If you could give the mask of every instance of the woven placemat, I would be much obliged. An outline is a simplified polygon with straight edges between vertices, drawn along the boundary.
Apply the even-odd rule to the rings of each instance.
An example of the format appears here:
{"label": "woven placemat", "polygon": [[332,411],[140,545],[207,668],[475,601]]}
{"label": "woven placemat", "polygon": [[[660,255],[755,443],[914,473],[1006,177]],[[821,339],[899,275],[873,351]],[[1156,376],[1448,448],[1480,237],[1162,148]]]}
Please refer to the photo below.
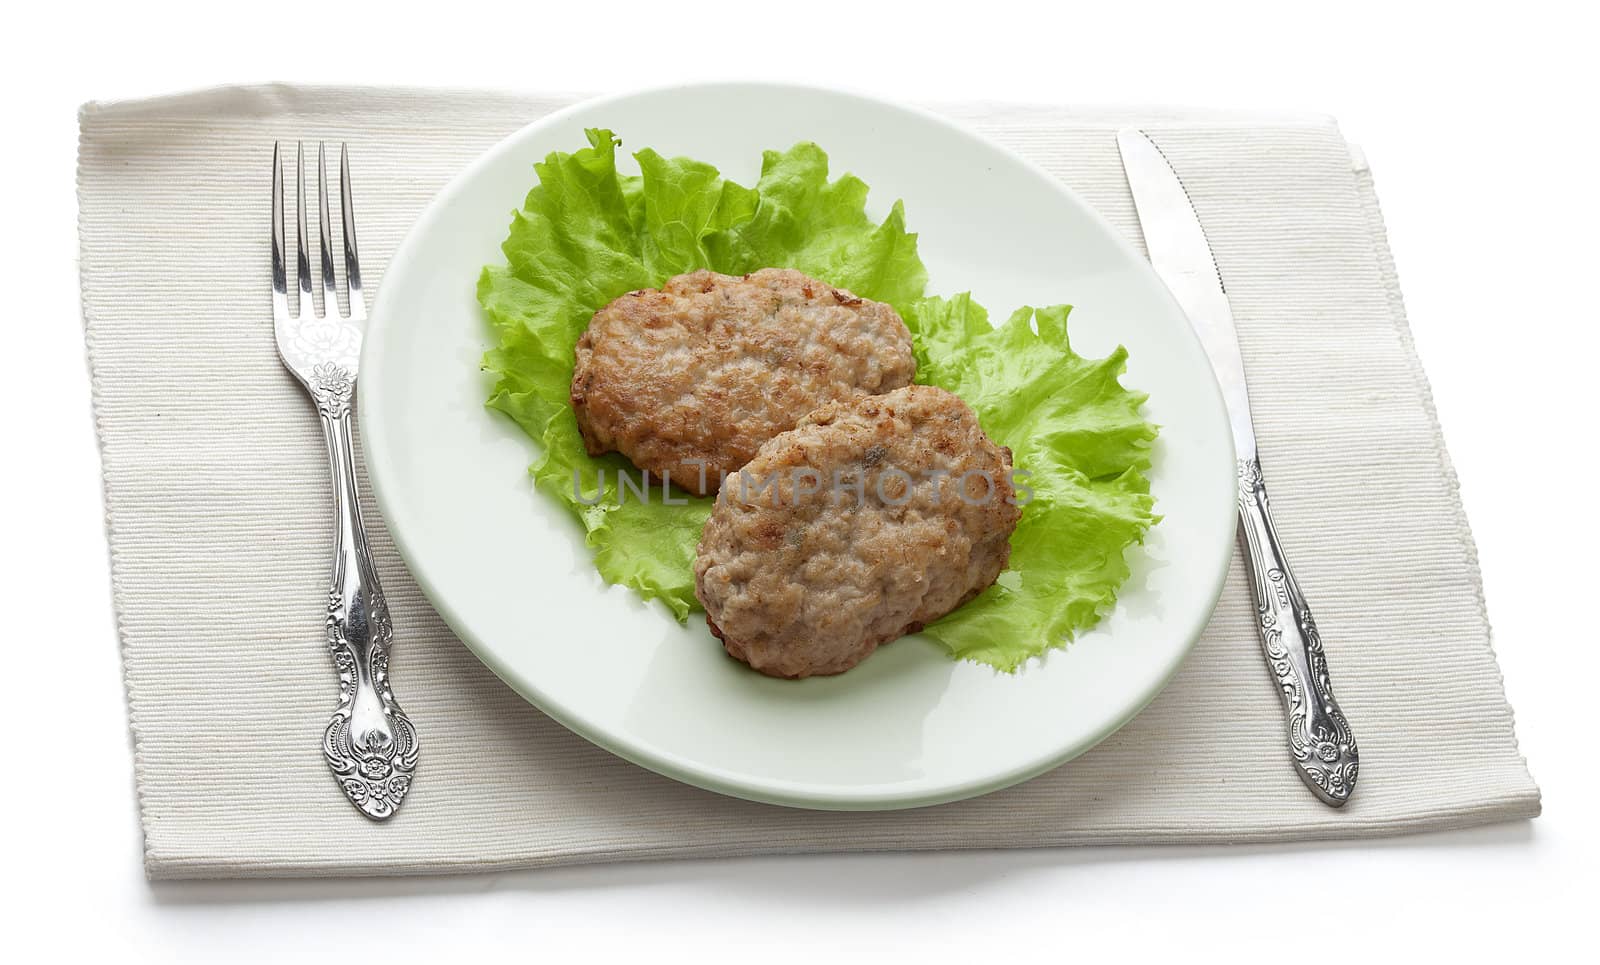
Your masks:
{"label": "woven placemat", "polygon": [[860,850],[1013,847],[1133,842],[1306,840],[1453,827],[1536,815],[1540,798],[1518,749],[1492,649],[1473,544],[1407,325],[1370,175],[1330,121],[970,106],[944,111],[1061,177],[1138,244],[1141,240],[1113,136],[1123,123],[1162,123],[1162,143],[1187,185],[1229,283],[1264,453],[1270,453],[1277,519],[1318,615],[1346,713],[1360,726],[1361,788],[1343,812],[1318,805],[1285,761],[1278,700],[1262,663],[1239,561],[1207,633],[1173,683],[1141,716],[1085,756],[1023,785],[968,802],[897,813],[820,813],[747,803],[674,783],[593,748],[523,702],[454,639],[409,578],[367,496],[368,521],[400,639],[392,662],[411,716],[426,728],[426,773],[395,820],[374,826],[338,799],[316,744],[330,706],[331,682],[319,613],[329,556],[328,483],[315,414],[275,358],[266,288],[264,147],[275,138],[325,137],[349,140],[360,161],[363,262],[371,284],[429,197],[486,147],[571,98],[272,85],[84,108],[79,167],[83,302],[104,471],[114,582],[149,874],[159,878],[452,872],[653,857]]}

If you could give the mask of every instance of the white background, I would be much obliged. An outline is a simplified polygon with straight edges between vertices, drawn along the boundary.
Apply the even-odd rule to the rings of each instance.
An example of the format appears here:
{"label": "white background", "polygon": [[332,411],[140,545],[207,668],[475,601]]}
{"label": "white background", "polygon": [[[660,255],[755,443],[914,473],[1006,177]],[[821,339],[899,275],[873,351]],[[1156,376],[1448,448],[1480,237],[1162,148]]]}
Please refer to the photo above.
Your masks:
{"label": "white background", "polygon": [[[1315,961],[1532,950],[1591,925],[1599,834],[1595,826],[1595,496],[1597,196],[1595,21],[1591,5],[1225,4],[834,3],[586,2],[328,4],[296,16],[287,4],[66,4],[58,0],[7,11],[3,54],[4,172],[3,466],[4,770],[0,946],[144,961],[226,956],[235,960],[508,952],[535,961],[629,957],[714,959],[744,951],[766,957],[994,956],[1029,948],[1061,958],[1229,957],[1248,949]],[[77,104],[232,82],[289,81],[601,91],[690,79],[776,79],[831,84],[918,102],[972,99],[1322,111],[1336,115],[1374,167],[1411,318],[1476,533],[1499,654],[1523,749],[1544,792],[1545,814],[1535,822],[1376,843],[1248,848],[1152,848],[680,862],[412,881],[149,884],[144,880],[108,582],[99,478],[76,293],[74,172]]]}

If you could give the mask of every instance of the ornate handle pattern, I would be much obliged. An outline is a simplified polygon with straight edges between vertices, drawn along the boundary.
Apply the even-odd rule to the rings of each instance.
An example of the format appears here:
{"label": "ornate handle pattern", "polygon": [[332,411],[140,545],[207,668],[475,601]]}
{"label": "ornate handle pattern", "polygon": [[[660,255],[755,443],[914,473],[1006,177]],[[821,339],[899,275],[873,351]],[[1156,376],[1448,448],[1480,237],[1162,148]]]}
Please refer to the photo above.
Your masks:
{"label": "ornate handle pattern", "polygon": [[1340,808],[1348,801],[1358,778],[1359,754],[1355,738],[1333,694],[1322,643],[1309,608],[1291,572],[1275,530],[1259,461],[1253,458],[1238,461],[1238,509],[1263,650],[1281,693],[1287,718],[1289,745],[1299,776],[1324,804]]}
{"label": "ornate handle pattern", "polygon": [[352,373],[335,363],[317,365],[308,386],[321,418],[334,480],[336,519],[335,552],[326,623],[327,644],[339,679],[339,704],[325,732],[323,746],[326,761],[347,797],[366,817],[383,821],[395,813],[409,790],[419,754],[415,729],[394,698],[387,671],[393,636],[390,619],[371,556],[359,506],[351,431]]}

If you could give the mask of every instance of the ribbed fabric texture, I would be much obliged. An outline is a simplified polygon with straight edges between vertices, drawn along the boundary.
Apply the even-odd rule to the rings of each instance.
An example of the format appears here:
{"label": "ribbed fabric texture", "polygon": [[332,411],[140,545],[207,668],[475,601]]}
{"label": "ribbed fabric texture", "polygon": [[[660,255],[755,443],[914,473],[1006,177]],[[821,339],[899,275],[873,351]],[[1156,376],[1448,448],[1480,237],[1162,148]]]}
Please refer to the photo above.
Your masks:
{"label": "ribbed fabric texture", "polygon": [[595,749],[522,702],[452,637],[405,571],[367,495],[368,521],[398,636],[392,669],[426,743],[422,774],[398,817],[374,826],[341,799],[320,756],[319,737],[333,703],[334,679],[322,640],[322,606],[330,549],[330,486],[314,411],[275,358],[268,293],[268,165],[272,140],[327,137],[352,144],[365,275],[374,289],[404,232],[440,186],[495,141],[573,98],[277,86],[242,88],[84,108],[79,171],[83,305],[104,471],[113,576],[149,874],[162,878],[455,872],[628,859],[786,852],[1017,847],[1143,842],[1235,842],[1373,836],[1534,816],[1540,797],[1518,750],[1491,643],[1472,538],[1411,339],[1370,176],[1330,121],[967,106],[945,112],[1037,162],[1070,185],[1137,243],[1141,238],[1112,133],[1124,123],[1160,124],[1163,148],[1185,180],[1230,287],[1279,528],[1320,622],[1340,698],[1362,742],[1360,790],[1343,812],[1317,804],[1287,764],[1280,707],[1261,656],[1239,560],[1205,637],[1169,688],[1137,719],[1083,757],[1026,784],[973,801],[900,813],[820,813],[747,803],[677,784]]}

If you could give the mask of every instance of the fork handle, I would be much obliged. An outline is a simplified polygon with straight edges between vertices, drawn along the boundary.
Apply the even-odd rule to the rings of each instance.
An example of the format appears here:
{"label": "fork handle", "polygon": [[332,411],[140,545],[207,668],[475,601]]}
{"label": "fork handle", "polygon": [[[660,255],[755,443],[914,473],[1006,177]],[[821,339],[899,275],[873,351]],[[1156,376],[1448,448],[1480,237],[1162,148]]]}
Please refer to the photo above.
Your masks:
{"label": "fork handle", "polygon": [[326,640],[339,680],[339,704],[324,734],[323,749],[327,763],[346,796],[366,817],[382,821],[393,815],[409,791],[419,754],[415,729],[394,698],[389,682],[388,663],[393,636],[390,618],[373,563],[360,510],[352,437],[353,374],[338,364],[317,365],[308,387],[319,413],[329,456],[335,495],[335,550],[326,621]]}
{"label": "fork handle", "polygon": [[1322,643],[1309,607],[1295,580],[1275,530],[1266,489],[1258,459],[1250,458],[1238,461],[1238,505],[1241,537],[1246,550],[1251,587],[1257,609],[1257,627],[1264,653],[1283,700],[1287,721],[1289,746],[1298,775],[1324,804],[1342,808],[1354,790],[1359,770],[1359,752],[1352,731],[1333,694]]}

